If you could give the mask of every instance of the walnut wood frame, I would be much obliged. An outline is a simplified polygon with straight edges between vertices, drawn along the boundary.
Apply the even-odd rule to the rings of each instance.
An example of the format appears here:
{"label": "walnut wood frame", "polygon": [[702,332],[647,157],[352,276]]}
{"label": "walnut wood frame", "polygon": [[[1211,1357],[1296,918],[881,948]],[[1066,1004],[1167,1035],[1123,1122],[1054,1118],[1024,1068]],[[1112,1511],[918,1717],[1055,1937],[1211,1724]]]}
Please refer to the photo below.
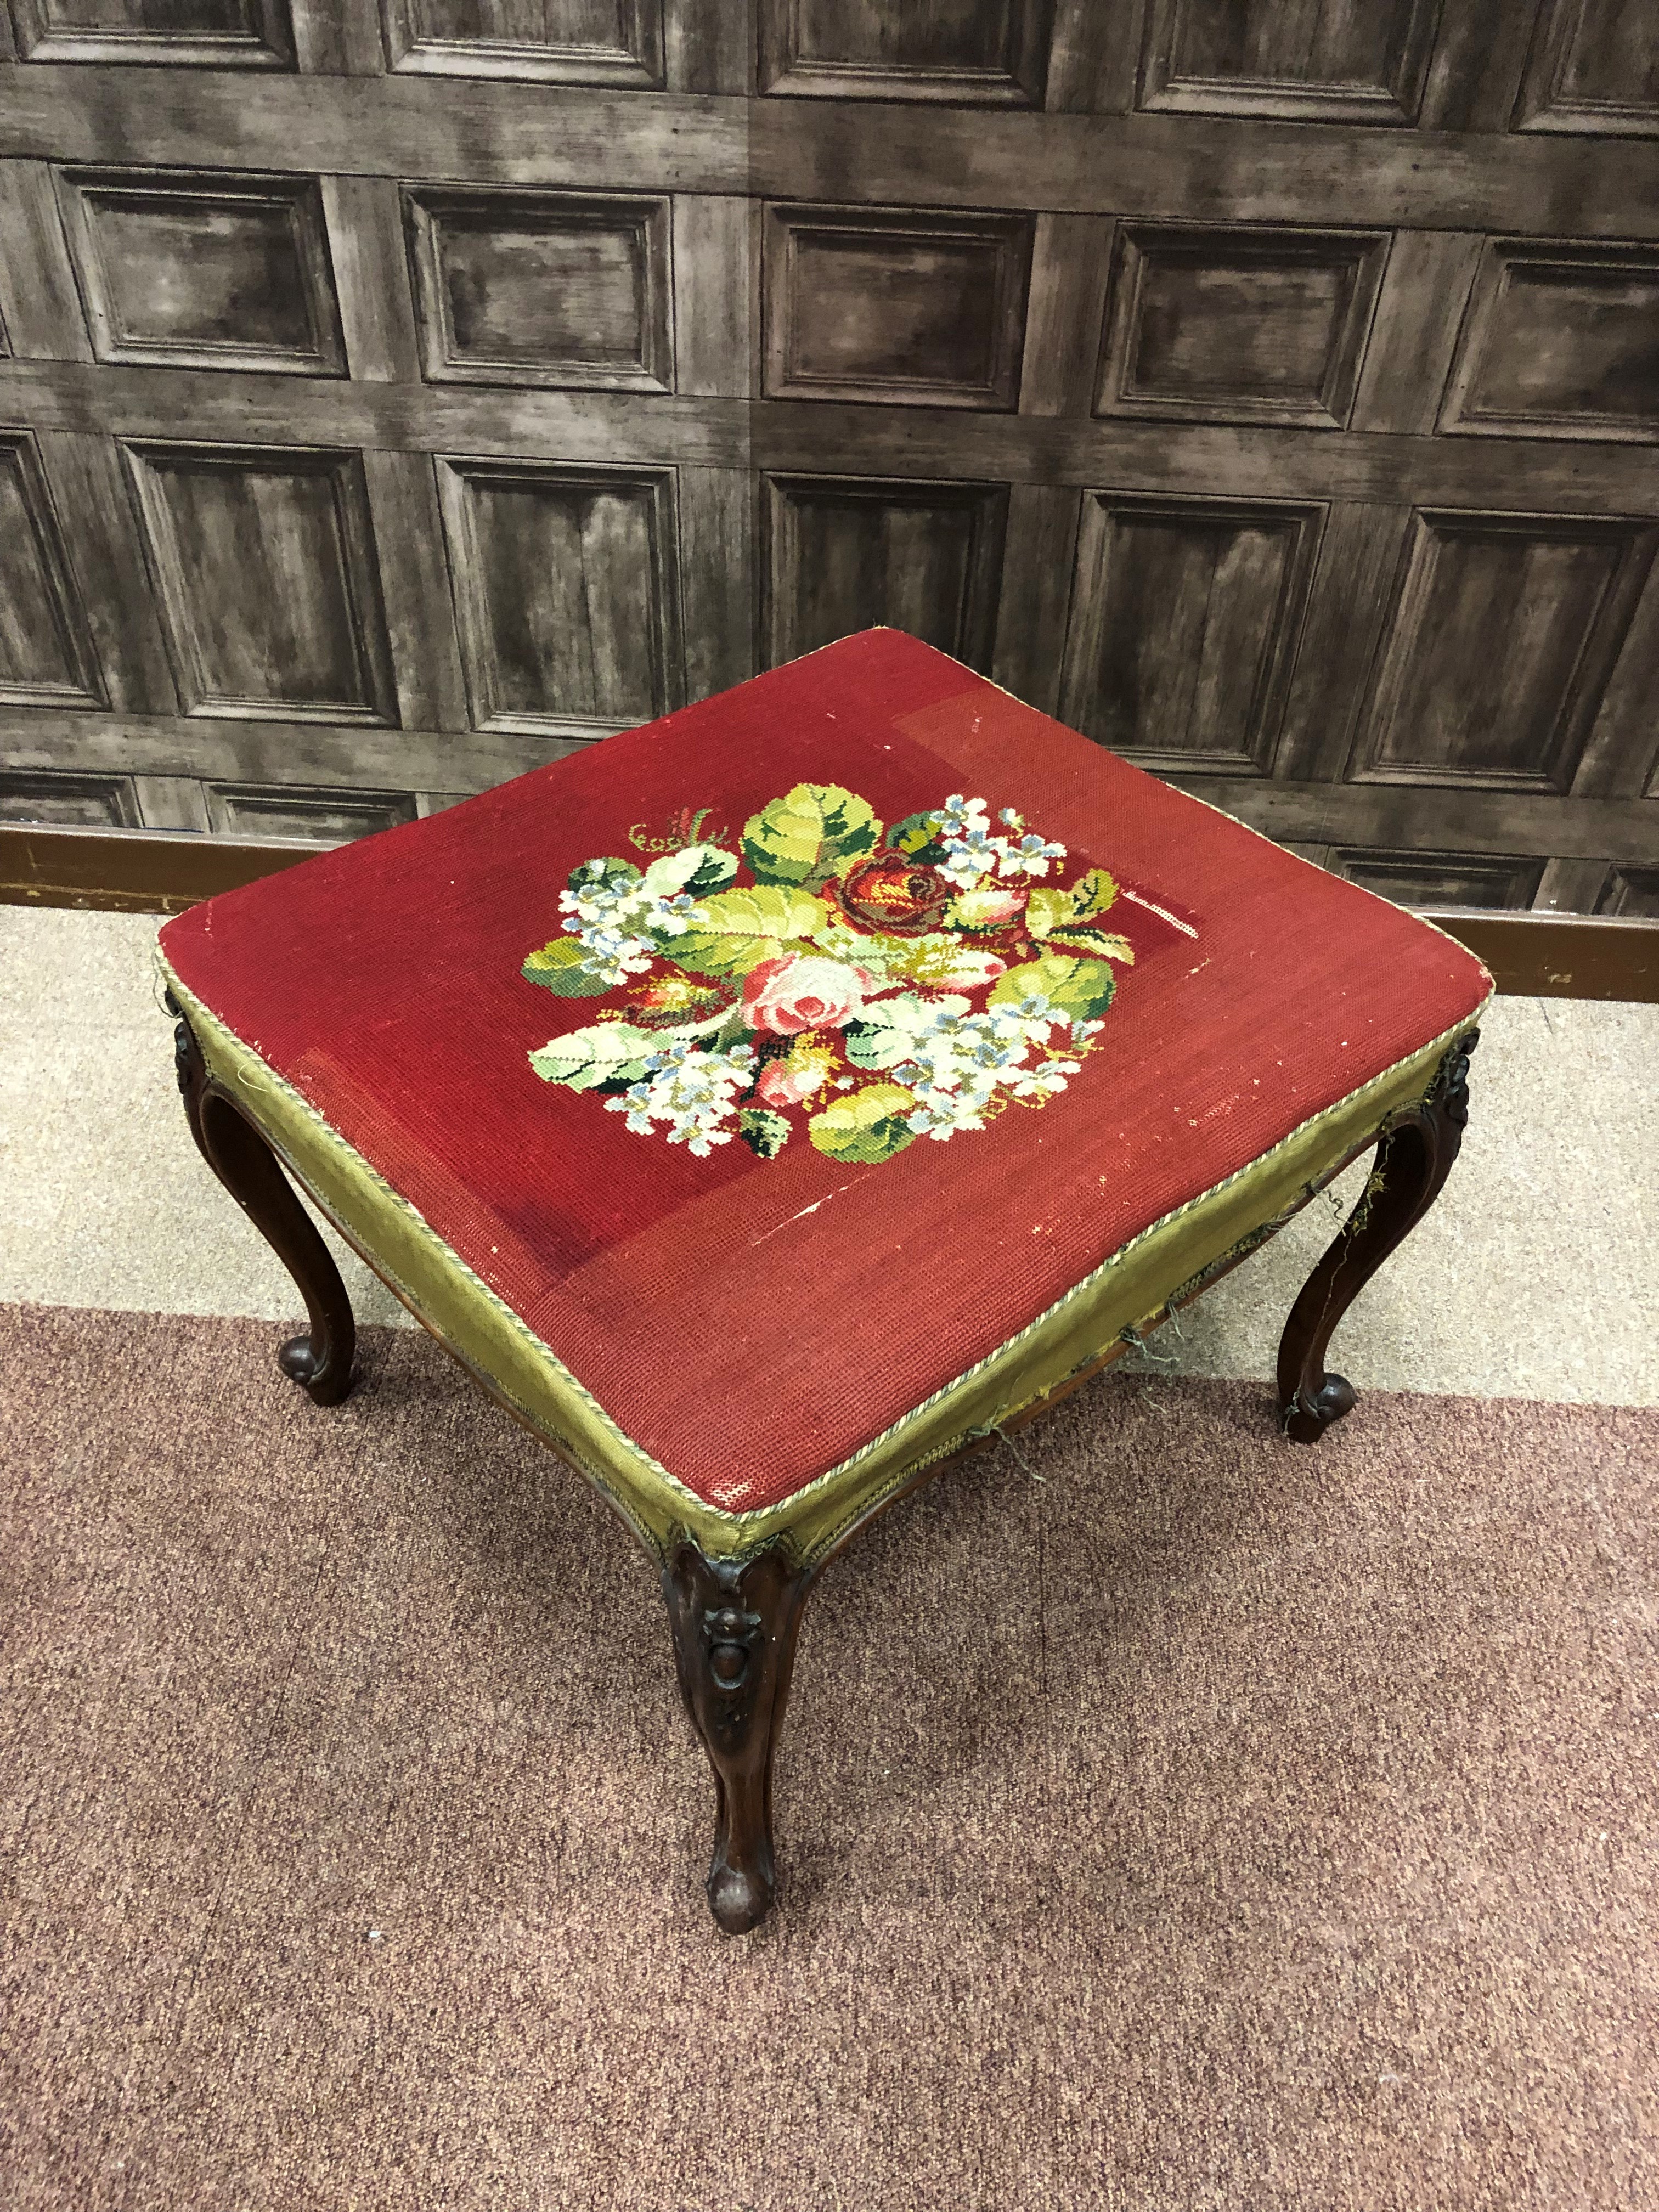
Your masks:
{"label": "walnut wood frame", "polygon": [[[707,1891],[715,1922],[730,1936],[750,1931],[768,1915],[778,1891],[772,1828],[772,1777],[805,1596],[823,1565],[863,1527],[901,1496],[994,1439],[982,1438],[925,1468],[848,1523],[827,1553],[807,1563],[776,1538],[739,1557],[712,1559],[684,1531],[658,1559],[683,1701],[708,1759],[716,1787],[716,1827]],[[1360,1290],[1427,1212],[1451,1171],[1468,1120],[1468,1066],[1480,1032],[1471,1026],[1447,1051],[1423,1100],[1391,1115],[1372,1137],[1299,1194],[1296,1206],[1255,1231],[1213,1266],[1170,1293],[1155,1322],[1190,1302],[1271,1236],[1352,1160],[1376,1144],[1376,1164],[1352,1213],[1297,1298],[1283,1335],[1278,1368],[1281,1426],[1289,1439],[1312,1443],[1356,1404],[1354,1387],[1323,1365],[1331,1334]],[[189,1023],[170,994],[179,1085],[193,1138],[210,1166],[289,1269],[306,1303],[309,1330],[282,1345],[278,1364],[321,1406],[337,1404],[351,1389],[355,1327],[349,1298],[334,1261],[268,1140],[230,1092],[211,1078]],[[1140,1340],[1127,1334],[998,1432],[1025,1425]],[[523,1419],[488,1377],[445,1343],[488,1393]]]}

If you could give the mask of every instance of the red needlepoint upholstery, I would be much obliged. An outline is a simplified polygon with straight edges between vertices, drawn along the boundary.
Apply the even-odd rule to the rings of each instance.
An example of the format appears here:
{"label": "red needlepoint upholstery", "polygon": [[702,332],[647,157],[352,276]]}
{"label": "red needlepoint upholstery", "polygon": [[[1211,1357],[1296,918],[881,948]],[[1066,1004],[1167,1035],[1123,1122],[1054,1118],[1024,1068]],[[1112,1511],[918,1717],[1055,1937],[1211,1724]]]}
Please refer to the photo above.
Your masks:
{"label": "red needlepoint upholstery", "polygon": [[196,908],[162,932],[164,964],[238,1064],[246,1096],[298,1100],[420,1217],[490,1306],[515,1318],[599,1408],[608,1431],[716,1513],[746,1516],[785,1504],[998,1352],[1135,1239],[1456,1027],[1488,994],[1485,971],[1447,938],[1136,769],[905,635],[882,629],[857,636],[427,819],[388,831]]}

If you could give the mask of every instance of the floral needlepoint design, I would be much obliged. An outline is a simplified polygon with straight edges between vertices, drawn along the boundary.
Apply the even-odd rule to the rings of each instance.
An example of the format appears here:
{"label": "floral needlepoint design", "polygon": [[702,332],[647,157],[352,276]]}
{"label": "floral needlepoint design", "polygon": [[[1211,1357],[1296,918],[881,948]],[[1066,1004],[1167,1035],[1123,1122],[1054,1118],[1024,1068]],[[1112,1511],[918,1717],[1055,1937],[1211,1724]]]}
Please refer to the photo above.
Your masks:
{"label": "floral needlepoint design", "polygon": [[[838,787],[799,784],[744,824],[738,848],[629,833],[636,850],[661,853],[645,867],[608,856],[580,863],[561,896],[562,933],[526,959],[523,975],[562,998],[613,997],[595,1023],[555,1037],[529,1057],[546,1081],[596,1093],[639,1134],[661,1134],[701,1158],[736,1138],[772,1159],[801,1127],[817,1150],[841,1162],[879,1163],[924,1135],[939,1140],[981,1128],[1012,1105],[1041,1107],[1079,1073],[1115,994],[1114,965],[1133,964],[1131,945],[1103,925],[1119,888],[1105,870],[1090,866],[1063,884],[1066,848],[1030,830],[1018,811],[960,795],[884,829],[866,800]],[[708,815],[684,808],[672,828],[693,837]]]}

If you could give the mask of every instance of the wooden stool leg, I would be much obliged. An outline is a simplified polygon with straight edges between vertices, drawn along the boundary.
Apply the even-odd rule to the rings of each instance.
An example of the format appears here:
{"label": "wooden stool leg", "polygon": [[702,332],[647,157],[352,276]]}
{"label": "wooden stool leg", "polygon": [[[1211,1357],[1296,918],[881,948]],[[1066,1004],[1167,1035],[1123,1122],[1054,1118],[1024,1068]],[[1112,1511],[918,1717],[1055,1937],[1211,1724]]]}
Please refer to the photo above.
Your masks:
{"label": "wooden stool leg", "polygon": [[197,1039],[170,995],[167,1008],[177,1016],[175,1050],[179,1084],[193,1138],[210,1167],[286,1266],[304,1299],[309,1319],[309,1333],[290,1340],[279,1350],[279,1364],[319,1406],[337,1403],[351,1388],[356,1328],[348,1294],[326,1246],[264,1139],[228,1094],[209,1078]]}
{"label": "wooden stool leg", "polygon": [[771,1827],[771,1788],[774,1756],[787,1703],[799,1624],[810,1576],[775,1547],[744,1559],[711,1561],[689,1540],[677,1547],[662,1571],[681,1692],[714,1771],[717,1794],[717,1832],[706,1887],[714,1919],[728,1935],[744,1933],[763,1919],[774,1900],[776,1885]]}
{"label": "wooden stool leg", "polygon": [[1449,1048],[1425,1101],[1394,1117],[1381,1138],[1372,1173],[1352,1215],[1307,1282],[1293,1307],[1281,1343],[1277,1371],[1282,1425],[1288,1437],[1311,1443],[1355,1405],[1358,1393],[1345,1377],[1325,1371],[1324,1360],[1331,1333],[1359,1291],[1419,1220],[1439,1194],[1459,1151],[1468,1113],[1468,1071],[1480,1032],[1471,1029]]}

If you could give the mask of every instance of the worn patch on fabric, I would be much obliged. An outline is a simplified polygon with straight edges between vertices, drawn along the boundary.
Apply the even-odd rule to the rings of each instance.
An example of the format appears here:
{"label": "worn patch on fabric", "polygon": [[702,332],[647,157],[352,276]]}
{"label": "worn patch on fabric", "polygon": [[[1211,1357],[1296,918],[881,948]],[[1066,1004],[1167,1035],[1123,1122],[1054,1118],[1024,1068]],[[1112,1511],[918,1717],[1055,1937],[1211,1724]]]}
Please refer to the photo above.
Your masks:
{"label": "worn patch on fabric", "polygon": [[[599,1094],[633,1133],[664,1136],[701,1158],[737,1139],[763,1159],[775,1159],[800,1127],[820,1153],[847,1163],[879,1164],[923,1135],[938,1141],[983,1127],[1010,1107],[1042,1108],[1080,1073],[1117,988],[1114,966],[1134,963],[1131,939],[1108,923],[1120,886],[1103,866],[1068,865],[1067,847],[1030,829],[1018,809],[958,794],[886,827],[866,799],[836,784],[799,783],[749,817],[738,849],[630,833],[630,842],[661,851],[643,867],[623,857],[595,856],[576,865],[559,900],[562,933],[525,959],[523,976],[563,998],[609,997],[596,1022],[559,1033],[528,1057],[545,1081]],[[702,825],[711,810],[685,810],[673,826]]]}

